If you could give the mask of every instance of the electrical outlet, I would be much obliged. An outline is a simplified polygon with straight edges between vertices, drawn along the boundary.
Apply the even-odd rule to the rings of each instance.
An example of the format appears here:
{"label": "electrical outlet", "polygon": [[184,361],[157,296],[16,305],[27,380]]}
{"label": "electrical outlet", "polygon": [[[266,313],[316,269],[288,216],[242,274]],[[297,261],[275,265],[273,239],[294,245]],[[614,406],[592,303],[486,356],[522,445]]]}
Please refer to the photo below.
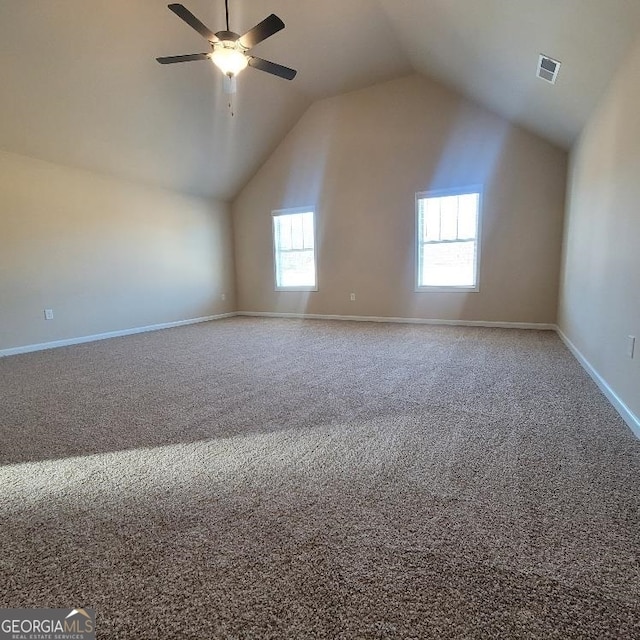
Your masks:
{"label": "electrical outlet", "polygon": [[350,299],[351,301],[355,301],[356,300],[356,296],[355,293],[351,293],[350,295]]}
{"label": "electrical outlet", "polygon": [[46,320],[53,320],[54,316],[53,311],[52,309],[45,309],[44,312],[44,316]]}
{"label": "electrical outlet", "polygon": [[632,359],[634,358],[635,350],[635,343],[636,339],[635,336],[630,335],[628,336],[627,349],[627,355]]}
{"label": "electrical outlet", "polygon": [[222,293],[221,296],[222,301],[225,301],[226,299],[226,294],[224,293]]}

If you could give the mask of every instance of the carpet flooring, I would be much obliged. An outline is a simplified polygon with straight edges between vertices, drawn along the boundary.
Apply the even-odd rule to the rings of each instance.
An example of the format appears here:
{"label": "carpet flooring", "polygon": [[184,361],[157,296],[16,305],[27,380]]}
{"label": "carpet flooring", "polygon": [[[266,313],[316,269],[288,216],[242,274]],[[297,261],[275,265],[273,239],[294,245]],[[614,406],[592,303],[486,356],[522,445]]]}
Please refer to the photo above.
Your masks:
{"label": "carpet flooring", "polygon": [[141,640],[183,638],[303,640],[308,639],[640,639],[640,444],[553,332],[318,321],[233,318],[219,321],[0,359],[0,607],[91,607],[97,611],[98,638]]}

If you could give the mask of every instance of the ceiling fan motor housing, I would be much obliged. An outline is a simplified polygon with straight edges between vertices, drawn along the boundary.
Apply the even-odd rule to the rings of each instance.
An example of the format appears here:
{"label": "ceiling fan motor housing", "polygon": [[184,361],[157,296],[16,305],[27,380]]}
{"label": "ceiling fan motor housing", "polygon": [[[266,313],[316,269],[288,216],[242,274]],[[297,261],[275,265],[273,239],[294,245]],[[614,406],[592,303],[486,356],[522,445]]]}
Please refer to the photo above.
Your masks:
{"label": "ceiling fan motor housing", "polygon": [[[235,32],[227,31],[223,30],[216,33],[215,36],[221,41],[226,41],[237,42],[241,36]],[[239,41],[238,44],[242,44]]]}

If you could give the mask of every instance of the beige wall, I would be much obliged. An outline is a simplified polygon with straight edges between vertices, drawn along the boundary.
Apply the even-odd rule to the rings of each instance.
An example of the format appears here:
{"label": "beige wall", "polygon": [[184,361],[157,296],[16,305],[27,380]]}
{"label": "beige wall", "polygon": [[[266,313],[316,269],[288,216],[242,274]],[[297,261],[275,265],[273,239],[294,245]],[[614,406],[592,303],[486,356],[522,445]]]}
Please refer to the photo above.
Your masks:
{"label": "beige wall", "polygon": [[[419,76],[411,76],[315,103],[233,202],[233,213],[239,310],[490,321],[555,323],[567,160],[567,153]],[[415,192],[478,183],[485,184],[480,293],[415,293],[414,275]],[[319,241],[317,293],[274,292],[271,223],[271,210],[316,205]],[[350,291],[356,293],[356,302],[349,301]]]}
{"label": "beige wall", "polygon": [[[572,153],[559,314],[560,328],[597,372],[636,416],[640,417],[640,119],[640,40],[613,82]],[[635,359],[628,358],[627,351],[627,335],[635,335],[637,339]]]}
{"label": "beige wall", "polygon": [[[235,309],[232,248],[230,218],[227,206],[158,189],[146,187],[21,156],[0,152],[0,350],[9,348],[222,313]],[[54,321],[44,321],[44,308],[54,309]],[[227,302],[220,301],[222,292],[227,293]]]}

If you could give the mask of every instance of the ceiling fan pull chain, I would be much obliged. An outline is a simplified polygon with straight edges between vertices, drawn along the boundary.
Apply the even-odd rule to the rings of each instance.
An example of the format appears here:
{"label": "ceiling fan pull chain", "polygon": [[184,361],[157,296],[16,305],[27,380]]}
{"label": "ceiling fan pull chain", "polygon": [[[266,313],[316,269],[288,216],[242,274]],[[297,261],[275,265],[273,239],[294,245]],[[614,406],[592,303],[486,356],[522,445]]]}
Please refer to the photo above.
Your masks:
{"label": "ceiling fan pull chain", "polygon": [[231,117],[235,117],[235,93],[232,93],[227,96],[228,98],[228,107]]}

